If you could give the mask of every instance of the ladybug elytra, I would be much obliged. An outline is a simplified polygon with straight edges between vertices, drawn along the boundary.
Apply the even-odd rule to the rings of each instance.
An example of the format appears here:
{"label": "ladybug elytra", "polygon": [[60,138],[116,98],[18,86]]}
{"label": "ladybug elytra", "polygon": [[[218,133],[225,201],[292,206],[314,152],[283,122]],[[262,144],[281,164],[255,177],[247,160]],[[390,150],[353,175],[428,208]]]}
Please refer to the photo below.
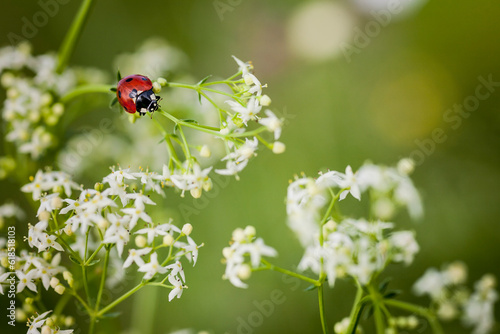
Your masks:
{"label": "ladybug elytra", "polygon": [[142,75],[136,74],[122,78],[118,83],[117,88],[117,99],[121,106],[129,113],[133,114],[137,112],[143,117],[148,112],[152,113],[159,108],[158,102],[161,98],[153,93],[153,85],[150,79]]}

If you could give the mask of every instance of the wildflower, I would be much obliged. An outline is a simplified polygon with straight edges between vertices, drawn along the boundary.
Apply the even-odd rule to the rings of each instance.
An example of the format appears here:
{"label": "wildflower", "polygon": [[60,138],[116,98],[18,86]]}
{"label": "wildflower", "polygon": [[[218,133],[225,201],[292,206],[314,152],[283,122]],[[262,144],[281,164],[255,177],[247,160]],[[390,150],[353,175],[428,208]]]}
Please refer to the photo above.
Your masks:
{"label": "wildflower", "polygon": [[259,120],[259,123],[265,126],[269,131],[274,133],[274,139],[277,140],[280,138],[282,130],[282,120],[277,117],[271,110],[267,109],[264,113],[268,116]]}
{"label": "wildflower", "polygon": [[150,262],[144,264],[139,267],[138,271],[142,272],[146,272],[143,278],[145,280],[151,279],[156,273],[165,273],[168,269],[160,265],[157,259],[158,255],[155,251],[151,256],[150,258]]}
{"label": "wildflower", "polygon": [[129,255],[123,264],[123,268],[126,268],[130,266],[133,262],[137,264],[136,265],[140,267],[144,265],[145,263],[141,256],[143,256],[149,253],[153,249],[149,247],[145,248],[143,248],[138,250],[132,249],[129,250]]}

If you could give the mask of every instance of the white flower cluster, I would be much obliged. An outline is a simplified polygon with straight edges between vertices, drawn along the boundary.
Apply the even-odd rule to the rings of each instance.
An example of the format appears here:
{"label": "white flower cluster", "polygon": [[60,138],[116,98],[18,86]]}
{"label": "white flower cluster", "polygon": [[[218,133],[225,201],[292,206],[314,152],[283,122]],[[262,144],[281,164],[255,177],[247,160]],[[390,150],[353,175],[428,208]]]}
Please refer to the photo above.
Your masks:
{"label": "white flower cluster", "polygon": [[265,244],[262,238],[255,238],[256,234],[256,229],[252,226],[248,226],[244,229],[239,228],[233,231],[231,245],[223,249],[223,254],[226,267],[223,279],[229,280],[235,287],[244,288],[249,286],[242,281],[250,277],[252,270],[257,268],[261,265],[261,257],[266,256],[274,257],[277,256],[277,251],[273,248]]}
{"label": "white flower cluster", "polygon": [[[262,95],[262,90],[267,86],[262,84],[252,72],[253,67],[250,63],[246,63],[233,56],[239,67],[243,79],[241,84],[237,85],[236,89],[241,98],[226,101],[234,114],[229,115],[221,128],[220,133],[224,135],[237,135],[247,131],[250,121],[256,122],[266,127],[269,132],[273,133],[274,139],[274,143],[269,145],[272,149],[274,153],[279,154],[285,152],[285,145],[281,142],[277,141],[281,135],[283,120],[276,116],[271,110],[267,109],[264,112],[266,117],[259,117],[262,108],[270,105],[271,99],[266,95]],[[256,137],[252,139],[247,138],[240,143],[229,141],[226,142],[228,153],[222,160],[226,162],[226,169],[216,169],[215,172],[224,175],[236,175],[245,168],[250,158],[255,156],[259,141]]]}
{"label": "white flower cluster", "polygon": [[485,334],[491,332],[495,322],[494,315],[494,303],[498,300],[498,295],[495,289],[497,284],[496,279],[493,275],[489,274],[484,275],[480,280],[476,282],[474,292],[470,291],[465,284],[467,280],[467,268],[464,263],[457,261],[447,265],[441,270],[434,268],[429,268],[425,273],[414,285],[413,289],[416,295],[429,295],[437,309],[437,314],[440,319],[448,321],[459,318],[468,326],[474,326],[473,334]]}
{"label": "white flower cluster", "polygon": [[54,326],[52,318],[47,318],[48,314],[53,311],[48,311],[41,314],[28,320],[27,324],[28,328],[27,334],[70,334],[74,332],[74,329],[62,330],[58,327]]}
{"label": "white flower cluster", "polygon": [[[397,206],[406,206],[413,215],[418,216],[422,212],[420,198],[408,175],[408,169],[386,167],[366,163],[355,174],[349,165],[344,173],[333,171],[322,173],[315,179],[305,176],[298,178],[289,185],[287,193],[287,203],[288,225],[296,234],[305,249],[305,253],[299,265],[299,269],[304,270],[308,269],[317,274],[326,273],[329,284],[333,286],[336,279],[348,276],[353,277],[366,286],[376,274],[380,272],[391,262],[401,262],[410,265],[419,249],[413,231],[393,231],[394,225],[382,219],[392,215]],[[390,207],[391,214],[382,214],[374,208],[377,204],[371,206],[375,221],[368,221],[364,219],[347,219],[339,218],[337,222],[325,215],[335,215],[332,211],[325,212],[325,207],[333,200],[343,201],[349,194],[360,201],[363,192],[370,192],[370,200],[387,202],[386,207]]]}
{"label": "white flower cluster", "polygon": [[[23,249],[19,255],[20,256],[16,256],[16,269],[15,274],[18,280],[16,293],[20,293],[26,288],[37,293],[37,285],[39,281],[47,291],[50,287],[56,292],[60,294],[64,292],[65,288],[56,276],[62,274],[63,278],[71,285],[73,284],[73,279],[71,274],[64,267],[60,265],[61,257],[60,253],[53,254],[48,252],[43,253],[42,256],[38,256]],[[10,284],[13,272],[5,272],[4,265],[0,269],[0,293],[4,295],[2,284]],[[7,249],[0,250],[0,257],[4,263],[8,257]]]}
{"label": "white flower cluster", "polygon": [[6,203],[2,205],[0,205],[0,227],[1,229],[3,225],[5,220],[9,218],[15,218],[19,220],[24,219],[25,215],[23,211],[20,207],[15,204],[11,203]]}
{"label": "white flower cluster", "polygon": [[[29,246],[38,248],[38,252],[47,251],[53,248],[59,251],[69,252],[73,255],[78,252],[81,258],[85,258],[85,252],[99,252],[103,246],[116,246],[116,256],[121,259],[124,248],[133,234],[137,234],[135,241],[139,249],[130,249],[127,259],[121,262],[121,267],[126,268],[135,262],[139,272],[144,272],[144,279],[149,280],[157,274],[168,273],[168,279],[175,288],[169,298],[180,297],[185,280],[180,258],[185,257],[195,265],[199,247],[189,235],[193,228],[187,223],[181,230],[170,222],[157,225],[146,211],[147,206],[156,205],[150,197],[142,191],[155,192],[164,195],[162,187],[172,181],[164,176],[146,171],[132,172],[128,169],[121,169],[111,171],[94,189],[83,189],[76,199],[60,198],[63,194],[70,195],[72,190],[79,187],[63,172],[38,172],[33,181],[22,188],[23,192],[31,192],[34,199],[40,201],[38,213],[39,222],[33,226],[29,226]],[[160,249],[168,246],[172,249],[164,261],[157,260],[161,255]],[[23,270],[17,275],[21,279],[27,278],[27,284],[35,278],[29,275],[29,271]],[[127,181],[139,182],[143,188],[139,192],[134,191]],[[50,190],[59,191],[49,194],[41,192]],[[157,242],[156,237],[161,237],[163,242]],[[144,227],[134,232],[136,226]],[[186,242],[181,241],[182,236],[186,238]],[[65,192],[59,190],[66,186]],[[31,289],[34,285],[26,285]]]}
{"label": "white flower cluster", "polygon": [[44,154],[46,150],[57,143],[53,133],[53,128],[59,121],[64,112],[64,107],[57,99],[81,82],[84,77],[77,71],[69,69],[60,74],[56,73],[57,57],[51,54],[36,56],[31,55],[31,46],[27,43],[22,43],[17,46],[10,46],[0,49],[0,64],[1,84],[6,91],[6,99],[3,104],[2,116],[7,124],[7,131],[6,140],[15,143],[20,153],[30,154],[34,160]]}
{"label": "white flower cluster", "polygon": [[306,247],[318,239],[320,227],[321,210],[327,205],[331,193],[336,190],[340,191],[339,200],[344,200],[349,193],[359,201],[363,192],[370,192],[371,206],[371,211],[374,217],[381,220],[386,220],[393,217],[396,207],[405,206],[413,218],[419,218],[423,212],[422,206],[419,194],[408,176],[412,163],[409,159],[403,159],[396,168],[375,165],[367,162],[355,174],[349,165],[344,173],[333,171],[322,173],[316,179],[304,176],[295,180],[289,186],[287,192],[287,210],[289,227],[295,232],[304,247]]}
{"label": "white flower cluster", "polygon": [[323,226],[324,240],[321,246],[319,240],[306,248],[305,254],[298,265],[298,269],[304,271],[308,269],[319,275],[321,271],[325,271],[330,286],[334,286],[336,278],[354,277],[361,285],[367,285],[371,280],[373,276],[380,272],[391,262],[404,262],[408,264],[412,262],[415,254],[419,251],[419,247],[415,240],[413,232],[407,231],[400,231],[389,234],[386,232],[393,228],[393,224],[379,221],[371,222],[364,220],[346,219],[337,224],[331,220]]}

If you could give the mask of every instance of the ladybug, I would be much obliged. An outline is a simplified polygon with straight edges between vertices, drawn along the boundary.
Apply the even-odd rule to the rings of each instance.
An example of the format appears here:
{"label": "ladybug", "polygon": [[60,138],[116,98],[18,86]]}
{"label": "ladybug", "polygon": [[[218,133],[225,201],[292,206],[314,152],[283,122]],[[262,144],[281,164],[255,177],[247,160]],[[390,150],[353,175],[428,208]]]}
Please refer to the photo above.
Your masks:
{"label": "ladybug", "polygon": [[148,112],[152,113],[159,108],[158,102],[161,98],[153,93],[153,85],[150,79],[144,75],[135,74],[123,78],[118,82],[117,89],[117,99],[121,106],[129,113],[133,114],[137,112],[143,117]]}

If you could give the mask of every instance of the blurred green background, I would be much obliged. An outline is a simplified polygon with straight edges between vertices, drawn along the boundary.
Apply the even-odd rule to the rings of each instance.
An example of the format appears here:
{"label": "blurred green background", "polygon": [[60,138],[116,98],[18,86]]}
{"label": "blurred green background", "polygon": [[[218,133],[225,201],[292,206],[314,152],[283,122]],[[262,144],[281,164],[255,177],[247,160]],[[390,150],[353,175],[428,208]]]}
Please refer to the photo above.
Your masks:
{"label": "blurred green background", "polygon": [[[209,196],[196,201],[188,196],[182,200],[171,193],[163,203],[180,224],[179,204],[203,207],[189,219],[195,228],[192,237],[204,244],[196,268],[186,268],[188,289],[179,300],[168,303],[167,292],[150,288],[119,308],[127,315],[100,326],[107,333],[166,333],[183,327],[220,333],[237,333],[240,320],[247,319],[257,310],[256,303],[269,299],[274,289],[282,290],[286,301],[275,308],[259,327],[250,329],[255,333],[319,333],[320,326],[315,293],[300,291],[306,287],[283,282],[280,274],[264,272],[252,275],[247,290],[237,289],[221,279],[224,267],[220,262],[222,248],[228,244],[233,228],[254,225],[267,244],[274,246],[280,254],[275,263],[292,269],[303,255],[300,245],[286,225],[284,200],[289,179],[301,171],[311,175],[324,168],[343,170],[348,163],[357,169],[367,158],[375,163],[392,164],[409,155],[421,162],[414,174],[414,183],[422,191],[426,212],[425,219],[415,225],[405,216],[399,217],[400,226],[416,230],[421,249],[412,267],[393,266],[387,276],[397,277],[393,285],[406,291],[401,298],[427,303],[427,299],[413,297],[409,287],[427,268],[460,259],[467,263],[470,270],[469,282],[474,282],[488,271],[500,278],[500,209],[498,191],[500,187],[500,86],[459,124],[444,119],[448,109],[474,95],[481,75],[500,82],[500,3],[496,0],[458,1],[403,1],[403,13],[391,17],[388,25],[364,39],[358,36],[374,18],[365,5],[384,8],[383,1],[298,1],[290,0],[152,1],[109,0],[97,1],[71,62],[72,65],[94,66],[113,73],[113,60],[118,53],[133,51],[148,36],[160,36],[186,53],[190,61],[190,75],[200,79],[209,74],[230,75],[236,69],[230,55],[253,61],[257,78],[268,84],[267,93],[273,100],[272,108],[287,119],[282,139],[288,150],[280,156],[262,150],[242,174],[240,181],[223,179]],[[30,41],[36,54],[57,49],[81,1],[69,0]],[[0,45],[8,45],[8,32],[20,33],[24,17],[30,18],[41,9],[37,1],[3,0],[0,28]],[[340,283],[327,291],[326,308],[330,325],[348,315],[355,291],[348,285]],[[105,103],[95,108],[81,122],[92,125],[104,117],[115,117]],[[94,175],[94,179],[80,178],[79,183],[91,184],[107,173],[107,166],[96,166],[85,175]],[[447,138],[443,142],[431,144],[432,132],[441,127]],[[348,60],[338,46],[348,44],[358,49]],[[2,203],[16,191],[9,183],[0,193]],[[454,323],[445,328],[447,333],[468,333]],[[12,333],[23,333],[27,329],[19,324]],[[416,142],[426,143],[427,153]],[[5,329],[7,323],[3,318],[0,328]]]}

